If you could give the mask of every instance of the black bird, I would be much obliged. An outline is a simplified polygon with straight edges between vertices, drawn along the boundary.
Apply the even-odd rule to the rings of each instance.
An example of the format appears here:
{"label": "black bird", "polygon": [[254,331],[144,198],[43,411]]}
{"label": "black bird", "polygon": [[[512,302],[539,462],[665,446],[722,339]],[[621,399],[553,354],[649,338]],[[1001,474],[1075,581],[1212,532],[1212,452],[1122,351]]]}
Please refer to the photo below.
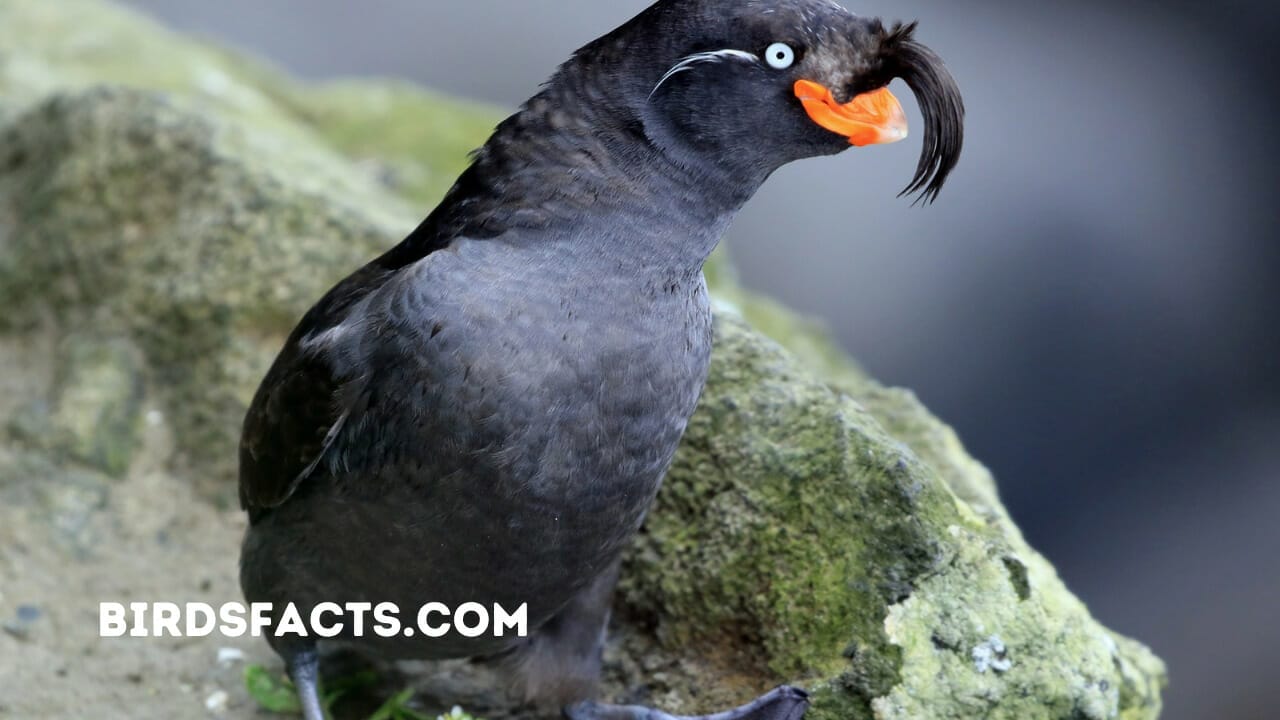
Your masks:
{"label": "black bird", "polygon": [[[529,702],[563,704],[580,719],[668,717],[655,710],[591,703],[620,554],[645,517],[705,383],[712,340],[711,312],[701,266],[734,216],[774,170],[791,161],[905,137],[905,115],[885,85],[902,77],[918,97],[925,124],[921,160],[908,190],[932,202],[960,157],[964,108],[956,84],[937,56],[914,39],[915,24],[888,27],[823,0],[661,0],[621,27],[579,50],[519,112],[502,122],[436,210],[401,243],[339,283],[305,315],[269,371],[246,416],[240,453],[240,497],[251,521],[242,549],[242,587],[251,602],[294,603],[305,618],[319,602],[392,602],[409,614],[428,601],[528,607],[529,638],[352,636],[352,622],[339,637],[319,641],[387,658],[488,658],[501,663]],[[296,683],[307,720],[320,720],[315,636],[270,637]],[[719,719],[795,720],[808,705],[800,690],[781,688]]]}

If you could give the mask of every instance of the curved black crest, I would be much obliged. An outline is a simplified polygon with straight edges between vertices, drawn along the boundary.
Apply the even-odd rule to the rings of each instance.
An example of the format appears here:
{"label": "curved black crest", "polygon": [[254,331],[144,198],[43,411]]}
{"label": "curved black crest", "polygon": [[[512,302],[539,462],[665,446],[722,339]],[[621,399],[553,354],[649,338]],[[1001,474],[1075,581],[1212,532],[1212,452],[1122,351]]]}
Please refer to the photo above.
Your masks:
{"label": "curved black crest", "polygon": [[965,107],[957,83],[939,56],[914,38],[917,22],[899,24],[885,32],[881,47],[886,71],[904,80],[912,90],[921,109],[925,125],[921,157],[913,180],[899,195],[919,193],[917,202],[932,203],[958,162],[963,147]]}

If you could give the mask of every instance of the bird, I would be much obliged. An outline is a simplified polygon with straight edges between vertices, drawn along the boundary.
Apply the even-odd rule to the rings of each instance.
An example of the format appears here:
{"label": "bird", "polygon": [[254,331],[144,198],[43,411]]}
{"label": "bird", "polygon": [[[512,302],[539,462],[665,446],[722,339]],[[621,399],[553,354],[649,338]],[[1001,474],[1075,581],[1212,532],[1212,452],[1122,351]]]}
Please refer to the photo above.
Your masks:
{"label": "bird", "polygon": [[[267,620],[279,630],[283,606],[307,615],[323,603],[393,603],[404,610],[431,602],[524,608],[526,637],[357,633],[350,623],[335,637],[267,632],[295,685],[306,720],[322,720],[318,658],[328,648],[344,648],[386,660],[468,658],[495,665],[524,702],[580,720],[665,720],[661,709],[604,704],[595,697],[621,554],[645,520],[706,382],[713,339],[712,309],[702,267],[735,216],[774,171],[794,161],[900,140],[907,136],[907,115],[887,85],[902,78],[918,100],[924,125],[921,155],[905,194],[931,204],[958,163],[963,143],[964,105],[957,83],[939,56],[916,39],[918,26],[856,15],[830,0],[660,0],[617,28],[576,51],[530,99],[498,126],[436,208],[404,240],[336,284],[301,318],[263,379],[245,416],[240,447],[239,497],[250,521],[241,548],[241,585],[247,600],[276,608]],[[784,685],[750,702],[707,718],[718,720],[798,720],[809,707],[804,690]]]}

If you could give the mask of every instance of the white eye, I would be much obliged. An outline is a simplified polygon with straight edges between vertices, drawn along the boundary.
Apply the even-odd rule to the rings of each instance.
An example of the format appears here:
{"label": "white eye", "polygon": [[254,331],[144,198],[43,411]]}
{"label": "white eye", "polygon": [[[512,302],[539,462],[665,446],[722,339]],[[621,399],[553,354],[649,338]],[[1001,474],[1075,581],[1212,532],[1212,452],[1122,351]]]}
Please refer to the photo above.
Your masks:
{"label": "white eye", "polygon": [[784,43],[774,43],[767,48],[765,55],[766,62],[773,68],[781,70],[791,67],[795,60],[795,52],[790,46]]}

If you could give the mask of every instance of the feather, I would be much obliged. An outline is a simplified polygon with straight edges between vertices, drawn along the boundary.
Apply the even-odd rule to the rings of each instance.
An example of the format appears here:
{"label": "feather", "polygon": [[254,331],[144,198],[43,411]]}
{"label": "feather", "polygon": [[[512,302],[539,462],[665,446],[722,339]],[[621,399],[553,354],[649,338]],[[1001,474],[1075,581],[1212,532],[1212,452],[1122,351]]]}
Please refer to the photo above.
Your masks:
{"label": "feather", "polygon": [[720,62],[728,59],[745,60],[758,63],[759,58],[751,53],[734,49],[724,49],[720,50],[696,53],[683,58],[674,65],[663,76],[655,86],[649,95],[650,100],[668,80],[677,74],[691,69],[696,65],[702,63]]}
{"label": "feather", "polygon": [[932,203],[958,162],[963,148],[965,107],[957,83],[938,55],[914,39],[915,22],[905,25],[899,24],[884,33],[882,41],[882,55],[887,70],[907,83],[917,98],[925,123],[921,157],[912,181],[900,195],[919,194],[917,202]]}

